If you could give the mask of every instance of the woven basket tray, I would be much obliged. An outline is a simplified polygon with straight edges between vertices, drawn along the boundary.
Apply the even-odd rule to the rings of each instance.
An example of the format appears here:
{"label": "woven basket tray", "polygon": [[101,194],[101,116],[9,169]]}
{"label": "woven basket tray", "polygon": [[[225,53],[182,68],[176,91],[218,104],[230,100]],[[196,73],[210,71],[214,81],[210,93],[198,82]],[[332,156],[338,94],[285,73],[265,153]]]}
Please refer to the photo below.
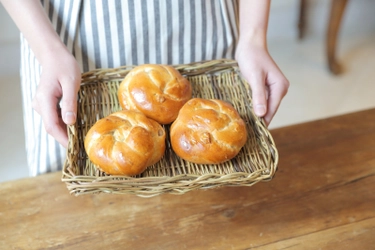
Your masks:
{"label": "woven basket tray", "polygon": [[63,170],[62,181],[66,183],[68,190],[73,194],[77,195],[102,192],[119,194],[132,193],[142,197],[148,197],[165,193],[182,194],[192,190],[225,186],[250,186],[260,181],[266,181],[272,179],[277,167],[278,159],[278,153],[271,135],[261,120],[252,112],[251,91],[248,83],[240,76],[238,67],[235,61],[227,60],[217,60],[184,65],[174,65],[191,83],[193,87],[193,97],[224,100],[230,102],[246,122],[248,133],[248,141],[237,156],[233,159],[224,163],[215,165],[206,165],[191,163],[183,160],[174,153],[169,142],[169,126],[164,126],[167,132],[166,151],[162,159],[139,176],[132,177],[107,175],[99,170],[88,158],[83,144],[86,133],[96,121],[114,112],[121,110],[117,96],[118,87],[125,76],[133,67],[125,67],[92,71],[82,75],[82,84],[79,92],[77,118],[76,124],[68,127],[69,142],[66,159]]}

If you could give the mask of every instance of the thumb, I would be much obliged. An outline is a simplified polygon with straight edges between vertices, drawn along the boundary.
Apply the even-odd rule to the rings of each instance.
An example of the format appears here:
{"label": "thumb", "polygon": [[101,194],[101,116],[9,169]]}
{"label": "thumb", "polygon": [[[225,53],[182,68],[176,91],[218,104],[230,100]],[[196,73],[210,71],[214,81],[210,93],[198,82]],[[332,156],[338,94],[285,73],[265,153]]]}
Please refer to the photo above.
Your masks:
{"label": "thumb", "polygon": [[257,73],[259,74],[252,74],[251,78],[249,79],[250,81],[249,83],[252,90],[252,99],[253,107],[254,111],[257,116],[262,117],[266,115],[267,111],[267,95],[268,97],[267,89],[265,83],[265,77],[263,74]]}
{"label": "thumb", "polygon": [[71,84],[62,84],[62,98],[60,103],[61,107],[61,112],[62,118],[65,124],[70,125],[74,124],[76,122],[77,110],[77,98],[78,88],[75,86],[79,86],[79,83],[74,82],[74,84],[70,83]]}

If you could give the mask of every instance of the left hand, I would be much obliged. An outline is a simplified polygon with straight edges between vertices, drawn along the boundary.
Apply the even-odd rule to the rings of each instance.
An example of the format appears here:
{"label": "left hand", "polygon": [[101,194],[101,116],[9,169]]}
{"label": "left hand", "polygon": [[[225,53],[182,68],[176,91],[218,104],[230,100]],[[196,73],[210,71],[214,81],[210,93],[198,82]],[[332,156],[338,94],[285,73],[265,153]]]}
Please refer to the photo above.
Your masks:
{"label": "left hand", "polygon": [[236,53],[236,58],[241,72],[244,77],[249,83],[252,90],[252,101],[255,114],[260,117],[263,117],[267,127],[276,113],[281,102],[288,90],[289,86],[289,82],[278,67],[270,55],[267,49],[263,46],[244,44],[239,44]]}

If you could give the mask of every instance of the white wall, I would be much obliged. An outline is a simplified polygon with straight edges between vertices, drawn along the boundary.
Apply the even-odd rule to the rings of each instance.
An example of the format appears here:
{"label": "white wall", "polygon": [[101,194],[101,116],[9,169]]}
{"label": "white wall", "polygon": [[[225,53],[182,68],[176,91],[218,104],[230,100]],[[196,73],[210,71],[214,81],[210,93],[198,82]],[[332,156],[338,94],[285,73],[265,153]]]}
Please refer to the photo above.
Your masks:
{"label": "white wall", "polygon": [[17,41],[19,37],[19,33],[16,26],[2,5],[0,3],[0,29],[1,33],[0,38],[0,44],[6,43],[13,42]]}
{"label": "white wall", "polygon": [[[297,38],[297,26],[300,0],[272,0],[268,34],[269,36],[269,40]],[[339,35],[342,37],[350,38],[350,36],[370,33],[375,31],[375,17],[374,13],[375,7],[375,0],[349,0],[344,15]],[[307,0],[306,27],[306,37],[318,37],[325,38],[331,0]]]}
{"label": "white wall", "polygon": [[20,56],[19,47],[19,33],[18,29],[2,5],[0,3],[0,75],[13,75],[18,74],[19,70],[19,60]]}

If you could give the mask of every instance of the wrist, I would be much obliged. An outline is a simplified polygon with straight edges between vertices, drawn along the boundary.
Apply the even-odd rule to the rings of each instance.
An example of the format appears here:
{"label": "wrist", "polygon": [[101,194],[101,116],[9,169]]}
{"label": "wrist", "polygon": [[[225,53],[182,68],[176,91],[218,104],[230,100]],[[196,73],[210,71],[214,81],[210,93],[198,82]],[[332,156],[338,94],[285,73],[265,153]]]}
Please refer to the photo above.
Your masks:
{"label": "wrist", "polygon": [[246,30],[246,32],[240,32],[238,43],[238,45],[240,45],[244,44],[247,46],[253,46],[267,48],[267,37],[266,30],[260,29],[249,29],[251,30]]}
{"label": "wrist", "polygon": [[50,39],[48,44],[44,44],[39,48],[37,50],[36,58],[37,58],[39,62],[42,66],[51,63],[51,59],[53,61],[59,60],[63,60],[66,58],[73,57],[73,55],[69,52],[67,48],[60,40],[61,39],[55,40],[57,39]]}

